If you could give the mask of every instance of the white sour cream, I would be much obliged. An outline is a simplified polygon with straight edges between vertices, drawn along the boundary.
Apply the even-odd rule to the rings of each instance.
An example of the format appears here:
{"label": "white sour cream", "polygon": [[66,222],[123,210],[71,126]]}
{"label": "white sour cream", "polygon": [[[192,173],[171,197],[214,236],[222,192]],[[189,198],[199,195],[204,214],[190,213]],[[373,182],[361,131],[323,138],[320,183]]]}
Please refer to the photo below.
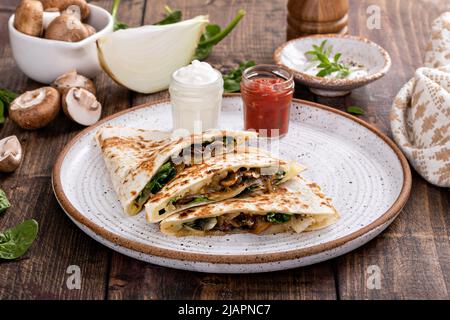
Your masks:
{"label": "white sour cream", "polygon": [[175,71],[173,75],[173,78],[181,83],[186,84],[206,85],[214,82],[218,80],[218,75],[217,71],[209,64],[205,62],[201,62],[197,60],[195,60],[189,65],[181,68]]}
{"label": "white sour cream", "polygon": [[220,72],[207,63],[194,60],[190,65],[180,68],[173,73],[171,82],[169,89],[172,107],[173,129],[185,129],[191,132],[197,132],[218,127],[223,90],[223,79]]}

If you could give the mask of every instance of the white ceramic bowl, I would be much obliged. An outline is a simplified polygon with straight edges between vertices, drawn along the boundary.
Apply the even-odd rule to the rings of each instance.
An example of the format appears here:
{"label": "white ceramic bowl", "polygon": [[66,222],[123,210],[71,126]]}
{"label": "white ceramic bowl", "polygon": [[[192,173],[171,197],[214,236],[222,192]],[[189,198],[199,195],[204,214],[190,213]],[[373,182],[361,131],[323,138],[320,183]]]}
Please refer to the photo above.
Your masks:
{"label": "white ceramic bowl", "polygon": [[[341,96],[347,94],[352,90],[365,85],[380,78],[386,74],[391,65],[391,60],[389,54],[381,47],[375,43],[365,38],[355,36],[335,34],[330,34],[326,35],[315,35],[298,38],[287,42],[277,48],[274,54],[274,59],[277,64],[289,69],[293,73],[296,80],[297,81],[309,87],[312,92],[319,95],[332,97]],[[327,40],[327,44],[332,46],[334,53],[340,52],[342,54],[341,59],[344,63],[350,61],[359,65],[363,65],[368,74],[359,77],[349,78],[318,77],[307,73],[305,70],[308,64],[304,53],[311,50],[313,45],[320,45],[323,40]]]}
{"label": "white ceramic bowl", "polygon": [[10,18],[8,24],[10,42],[14,59],[21,70],[30,78],[36,81],[47,84],[51,83],[59,76],[73,69],[77,69],[77,72],[90,78],[94,77],[102,70],[98,60],[96,44],[96,40],[109,33],[113,32],[113,19],[109,12],[102,8],[94,5],[89,4],[90,10],[90,15],[86,22],[94,27],[98,31],[95,34],[79,42],[67,42],[52,40],[30,36],[22,33],[15,29],[13,25],[14,19],[14,14]]}

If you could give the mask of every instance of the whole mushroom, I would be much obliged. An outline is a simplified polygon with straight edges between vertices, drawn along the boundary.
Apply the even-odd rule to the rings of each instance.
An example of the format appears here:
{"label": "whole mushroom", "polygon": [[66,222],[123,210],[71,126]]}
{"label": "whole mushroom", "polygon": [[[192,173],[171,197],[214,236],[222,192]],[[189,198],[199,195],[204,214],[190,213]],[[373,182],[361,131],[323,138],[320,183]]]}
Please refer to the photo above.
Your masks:
{"label": "whole mushroom", "polygon": [[45,38],[55,40],[70,42],[77,42],[87,38],[90,34],[89,32],[83,23],[73,15],[67,14],[62,14],[57,17],[50,23],[45,31]]}
{"label": "whole mushroom", "polygon": [[42,35],[43,29],[43,6],[41,2],[36,0],[22,0],[18,7],[16,8],[14,20],[14,27],[19,31],[25,34],[38,37]]}
{"label": "whole mushroom", "polygon": [[36,129],[44,127],[56,117],[60,109],[60,94],[55,88],[49,87],[43,87],[35,90],[25,92],[14,100],[12,102],[9,107],[9,113],[10,119],[16,123],[21,127],[25,129]]}
{"label": "whole mushroom", "polygon": [[97,122],[100,118],[102,109],[100,104],[97,100],[94,94],[85,89],[81,88],[70,88],[64,96],[62,100],[62,104],[64,113],[71,119],[79,124],[86,126],[92,125]]}
{"label": "whole mushroom", "polygon": [[69,8],[70,6],[74,6],[78,7],[80,11],[81,19],[85,19],[89,16],[90,12],[89,6],[85,0],[39,0],[43,3],[44,10],[48,11],[51,10],[56,10],[62,12]]}
{"label": "whole mushroom", "polygon": [[21,162],[22,158],[22,149],[19,141],[15,135],[13,135],[0,140],[0,172],[12,172],[17,169]]}
{"label": "whole mushroom", "polygon": [[61,96],[64,96],[70,88],[82,88],[87,90],[96,96],[96,88],[92,80],[82,75],[78,74],[76,70],[72,70],[66,73],[65,73],[60,76],[52,83],[52,87],[56,88],[60,92]]}

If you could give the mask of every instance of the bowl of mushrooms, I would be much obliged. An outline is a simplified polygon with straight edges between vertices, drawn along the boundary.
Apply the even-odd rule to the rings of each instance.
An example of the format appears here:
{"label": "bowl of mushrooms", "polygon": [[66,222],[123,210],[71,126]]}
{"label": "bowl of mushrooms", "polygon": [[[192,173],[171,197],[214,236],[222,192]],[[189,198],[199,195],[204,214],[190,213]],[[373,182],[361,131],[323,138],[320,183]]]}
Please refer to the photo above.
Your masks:
{"label": "bowl of mushrooms", "polygon": [[75,70],[79,73],[90,78],[95,77],[101,70],[97,55],[96,40],[109,33],[113,32],[113,19],[109,12],[95,5],[87,4],[85,0],[23,0],[16,9],[15,14],[11,16],[8,23],[9,35],[13,56],[20,69],[30,78],[36,81],[47,84],[51,83],[59,76],[71,70]]}

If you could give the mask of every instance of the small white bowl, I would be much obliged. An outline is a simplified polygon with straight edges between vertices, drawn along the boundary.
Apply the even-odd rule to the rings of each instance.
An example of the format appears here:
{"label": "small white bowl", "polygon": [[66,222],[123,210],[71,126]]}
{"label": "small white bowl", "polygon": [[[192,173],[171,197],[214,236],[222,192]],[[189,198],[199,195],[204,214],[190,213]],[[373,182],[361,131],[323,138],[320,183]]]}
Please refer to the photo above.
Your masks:
{"label": "small white bowl", "polygon": [[[297,81],[309,87],[312,92],[321,96],[334,97],[346,95],[352,90],[365,85],[382,77],[389,69],[391,65],[391,60],[389,54],[381,47],[375,43],[365,38],[355,36],[335,34],[328,34],[326,35],[316,35],[303,37],[291,40],[278,47],[274,54],[274,59],[277,64],[289,69],[293,73],[296,80]],[[323,40],[327,40],[327,45],[333,46],[333,54],[338,52],[342,54],[341,61],[351,61],[359,65],[363,65],[368,74],[350,79],[348,78],[319,77],[306,73],[305,69],[307,65],[305,53],[312,50],[312,45],[320,45]]]}
{"label": "small white bowl", "polygon": [[15,29],[13,25],[14,19],[14,14],[10,18],[8,24],[10,42],[14,59],[21,70],[30,78],[36,81],[47,84],[51,83],[59,76],[71,70],[76,69],[78,73],[90,78],[94,77],[102,70],[98,60],[96,44],[96,40],[105,35],[113,32],[113,19],[109,12],[102,8],[94,5],[89,4],[90,10],[90,15],[86,22],[94,27],[97,31],[95,34],[81,41],[72,43],[35,37],[24,34]]}

